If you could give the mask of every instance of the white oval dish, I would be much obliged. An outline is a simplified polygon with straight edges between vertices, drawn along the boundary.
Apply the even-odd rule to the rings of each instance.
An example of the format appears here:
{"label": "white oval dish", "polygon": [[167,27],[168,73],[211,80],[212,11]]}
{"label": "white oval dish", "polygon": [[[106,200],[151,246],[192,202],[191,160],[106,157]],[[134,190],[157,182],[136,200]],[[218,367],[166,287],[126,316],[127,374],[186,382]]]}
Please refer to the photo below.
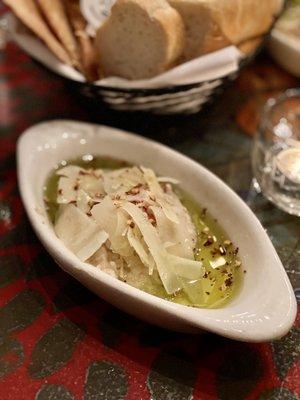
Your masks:
{"label": "white oval dish", "polygon": [[[259,221],[243,201],[227,186],[218,178],[202,166],[181,154],[153,141],[128,133],[107,127],[72,121],[53,121],[36,125],[24,132],[18,142],[17,153],[19,186],[23,202],[33,228],[45,247],[60,266],[92,291],[117,307],[146,321],[174,330],[192,332],[206,330],[237,340],[259,342],[278,338],[286,334],[293,324],[296,314],[296,303],[294,293],[285,271],[271,242]],[[63,244],[56,236],[48,219],[43,200],[43,189],[47,176],[57,163],[63,160],[73,159],[86,154],[112,157],[152,168],[159,174],[174,177],[181,182],[180,186],[190,194],[213,214],[232,240],[239,247],[243,268],[247,271],[241,291],[228,305],[219,309],[200,309],[179,305],[148,294],[116,279],[88,264],[80,262]]]}

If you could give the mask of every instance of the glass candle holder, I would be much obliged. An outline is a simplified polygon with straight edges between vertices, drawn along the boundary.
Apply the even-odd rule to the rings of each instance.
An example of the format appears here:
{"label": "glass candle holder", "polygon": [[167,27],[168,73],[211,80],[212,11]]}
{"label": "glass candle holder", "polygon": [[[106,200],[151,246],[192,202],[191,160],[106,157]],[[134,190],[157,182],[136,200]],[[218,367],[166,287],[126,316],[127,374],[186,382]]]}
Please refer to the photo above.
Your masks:
{"label": "glass candle holder", "polygon": [[300,216],[300,89],[290,89],[278,97],[269,99],[262,113],[259,127],[254,140],[252,159],[253,170],[256,181],[256,187],[260,189],[264,196],[281,209],[291,214]]}

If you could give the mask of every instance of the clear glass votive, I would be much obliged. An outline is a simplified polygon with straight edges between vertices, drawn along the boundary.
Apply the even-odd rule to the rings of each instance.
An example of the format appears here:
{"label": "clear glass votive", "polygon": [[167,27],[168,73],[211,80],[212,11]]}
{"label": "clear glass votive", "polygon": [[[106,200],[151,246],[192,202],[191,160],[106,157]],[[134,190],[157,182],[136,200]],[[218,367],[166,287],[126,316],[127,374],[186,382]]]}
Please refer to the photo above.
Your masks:
{"label": "clear glass votive", "polygon": [[256,180],[255,185],[263,194],[267,198],[278,207],[287,212],[294,215],[300,216],[300,89],[290,89],[278,97],[269,99],[264,108],[254,142],[252,157],[253,172]]}

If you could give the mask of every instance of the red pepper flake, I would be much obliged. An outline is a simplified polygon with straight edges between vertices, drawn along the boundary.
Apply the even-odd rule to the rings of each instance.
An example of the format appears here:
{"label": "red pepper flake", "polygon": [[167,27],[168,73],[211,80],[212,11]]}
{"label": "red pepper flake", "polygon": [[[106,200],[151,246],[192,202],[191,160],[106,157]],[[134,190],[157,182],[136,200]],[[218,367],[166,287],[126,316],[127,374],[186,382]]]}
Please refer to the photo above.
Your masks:
{"label": "red pepper flake", "polygon": [[73,189],[76,191],[79,189],[79,184],[77,183],[75,184]]}
{"label": "red pepper flake", "polygon": [[95,173],[97,172],[93,170],[92,173],[93,176],[98,179],[103,179],[103,175],[99,172]]}
{"label": "red pepper flake", "polygon": [[92,213],[91,212],[87,212],[86,215],[90,217],[92,216]]}
{"label": "red pepper flake", "polygon": [[208,278],[208,273],[206,271],[203,276],[203,278]]}
{"label": "red pepper flake", "polygon": [[207,247],[213,244],[214,242],[213,237],[209,236],[208,236],[206,240],[203,244],[206,248]]}
{"label": "red pepper flake", "polygon": [[59,189],[58,192],[59,195],[62,195],[63,192],[62,189]]}
{"label": "red pepper flake", "polygon": [[207,208],[203,208],[201,212],[201,216],[204,216],[202,217],[206,216],[207,210]]}
{"label": "red pepper flake", "polygon": [[225,284],[228,288],[229,287],[233,284],[233,282],[232,278],[229,278],[225,280]]}
{"label": "red pepper flake", "polygon": [[153,226],[156,226],[156,222],[155,218],[151,217],[150,216],[149,221]]}
{"label": "red pepper flake", "polygon": [[210,295],[210,292],[206,291],[205,293],[208,295]]}
{"label": "red pepper flake", "polygon": [[247,272],[248,271],[244,270],[243,273],[246,274]]}
{"label": "red pepper flake", "polygon": [[239,247],[235,248],[233,253],[235,254],[233,255],[237,255],[239,251],[239,248],[237,248]]}
{"label": "red pepper flake", "polygon": [[131,228],[133,229],[135,226],[135,224],[132,219],[130,219],[127,221],[127,225]]}
{"label": "red pepper flake", "polygon": [[77,204],[76,200],[73,200],[68,203],[70,204]]}

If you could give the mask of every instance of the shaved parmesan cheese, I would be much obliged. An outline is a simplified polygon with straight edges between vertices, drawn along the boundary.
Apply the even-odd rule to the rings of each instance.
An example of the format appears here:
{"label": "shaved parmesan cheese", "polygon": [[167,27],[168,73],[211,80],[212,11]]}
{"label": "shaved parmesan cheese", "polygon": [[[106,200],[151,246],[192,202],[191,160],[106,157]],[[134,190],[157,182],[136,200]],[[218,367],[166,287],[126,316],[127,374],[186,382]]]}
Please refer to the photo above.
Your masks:
{"label": "shaved parmesan cheese", "polygon": [[118,273],[117,266],[116,262],[113,262],[109,260],[109,256],[108,251],[105,246],[103,246],[87,261],[97,267],[101,268],[102,271],[116,278],[118,277]]}
{"label": "shaved parmesan cheese", "polygon": [[127,232],[127,237],[130,244],[136,252],[137,254],[140,258],[142,262],[149,270],[149,275],[152,275],[155,267],[155,263],[152,256],[148,253],[147,249],[145,248],[143,239],[139,233],[136,229],[129,228]]}
{"label": "shaved parmesan cheese", "polygon": [[100,196],[105,194],[104,187],[104,183],[102,179],[93,174],[94,175],[83,175],[79,176],[78,181],[78,187],[88,193],[90,197]]}
{"label": "shaved parmesan cheese", "polygon": [[153,171],[153,170],[142,167],[142,171],[144,172],[144,177],[149,187],[150,191],[154,194],[156,201],[161,207],[167,218],[171,221],[175,223],[179,223],[178,218],[176,214],[172,209],[172,205],[168,200],[167,196],[163,191]]}
{"label": "shaved parmesan cheese", "polygon": [[92,198],[84,191],[80,189],[80,190],[77,191],[76,204],[79,209],[86,214],[87,213],[90,211],[92,203]]}
{"label": "shaved parmesan cheese", "polygon": [[81,172],[86,173],[86,170],[77,166],[71,165],[69,165],[65,167],[60,169],[56,172],[57,175],[62,176],[69,178],[76,178],[79,174]]}
{"label": "shaved parmesan cheese", "polygon": [[125,211],[131,216],[133,220],[137,225],[140,230],[146,244],[147,245],[152,256],[155,261],[159,275],[167,293],[171,294],[181,289],[182,286],[180,281],[177,277],[175,273],[169,270],[166,264],[165,254],[167,254],[166,251],[161,244],[159,238],[155,229],[148,220],[144,213],[136,206],[128,202],[122,206]]}
{"label": "shaved parmesan cheese", "polygon": [[56,235],[81,261],[85,261],[89,258],[105,243],[108,238],[108,234],[99,227],[94,221],[73,205],[69,204],[60,207],[59,215],[54,227]]}
{"label": "shaved parmesan cheese", "polygon": [[101,228],[108,233],[111,246],[112,250],[120,255],[125,257],[131,255],[133,251],[130,245],[129,245],[127,237],[122,235],[123,231],[128,227],[127,223],[127,219],[124,214],[119,211],[114,204],[110,196],[106,196],[101,202],[93,207],[91,211],[92,216]]}
{"label": "shaved parmesan cheese", "polygon": [[161,197],[157,197],[156,201],[161,207],[164,213],[168,219],[172,222],[176,224],[179,224],[179,222],[178,218],[176,214],[173,210],[171,205],[164,199]]}
{"label": "shaved parmesan cheese", "polygon": [[170,184],[178,185],[180,182],[176,179],[169,177],[158,177],[157,180],[159,183],[172,183]]}
{"label": "shaved parmesan cheese", "polygon": [[163,191],[159,183],[153,170],[149,169],[150,168],[141,167],[142,172],[143,170],[144,178],[145,180],[148,185],[150,191],[156,196],[163,196]]}
{"label": "shaved parmesan cheese", "polygon": [[226,265],[226,259],[223,257],[218,257],[216,260],[210,261],[210,266],[214,269],[221,267],[225,265]]}
{"label": "shaved parmesan cheese", "polygon": [[60,204],[67,204],[73,202],[77,202],[77,204],[82,211],[88,212],[92,203],[89,201],[95,198],[100,199],[104,194],[103,182],[101,178],[93,172],[84,170],[84,169],[71,165],[57,171],[57,175],[61,176],[58,183],[58,195],[57,202]]}
{"label": "shaved parmesan cheese", "polygon": [[136,167],[131,168],[126,168],[115,170],[104,175],[104,188],[107,194],[124,194],[129,191],[136,186],[143,183],[143,175],[141,170]]}
{"label": "shaved parmesan cheese", "polygon": [[196,242],[196,233],[195,228],[187,211],[173,191],[171,185],[165,193],[159,182],[179,183],[178,181],[168,177],[158,178],[151,169],[134,167],[115,170],[88,170],[75,166],[68,166],[57,171],[59,177],[57,202],[66,205],[62,206],[55,228],[57,236],[83,261],[87,260],[113,276],[132,282],[136,279],[139,283],[146,282],[146,277],[150,275],[162,283],[167,294],[173,294],[182,289],[184,280],[198,280],[203,278],[202,263],[194,260],[194,250]]}
{"label": "shaved parmesan cheese", "polygon": [[204,271],[202,262],[188,259],[175,256],[171,254],[168,254],[167,258],[170,265],[170,268],[178,275],[183,278],[189,279],[191,280],[195,280],[203,277]]}
{"label": "shaved parmesan cheese", "polygon": [[75,189],[74,188],[76,184],[76,179],[71,179],[66,177],[62,177],[59,179],[58,186],[58,190],[57,203],[60,204],[67,204],[76,201],[77,193]]}
{"label": "shaved parmesan cheese", "polygon": [[194,258],[194,249],[196,242],[197,235],[194,227],[191,221],[186,209],[180,204],[177,215],[180,222],[181,223],[177,224],[168,219],[163,211],[160,207],[155,206],[151,207],[156,220],[157,228],[158,233],[160,238],[163,243],[172,243],[168,247],[168,251],[174,255],[185,258],[192,259]]}

